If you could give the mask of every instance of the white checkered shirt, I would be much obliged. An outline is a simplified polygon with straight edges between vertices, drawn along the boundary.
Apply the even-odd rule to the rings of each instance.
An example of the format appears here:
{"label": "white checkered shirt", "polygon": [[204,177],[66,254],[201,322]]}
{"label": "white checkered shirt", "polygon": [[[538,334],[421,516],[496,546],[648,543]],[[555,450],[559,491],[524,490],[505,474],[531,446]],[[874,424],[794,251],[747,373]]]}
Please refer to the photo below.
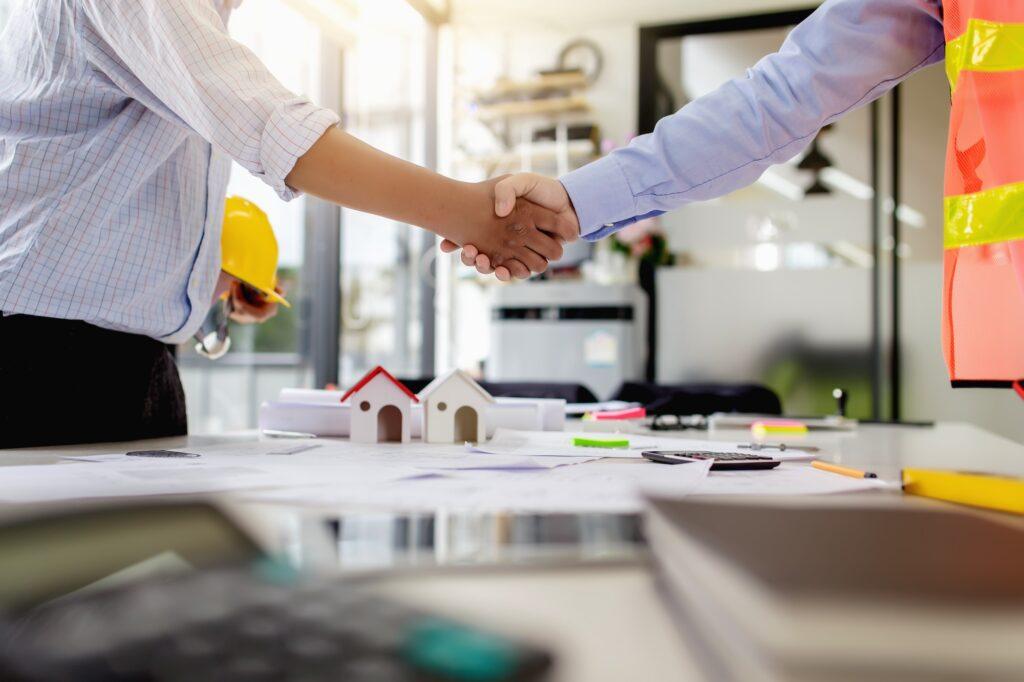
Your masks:
{"label": "white checkered shirt", "polygon": [[339,118],[284,88],[251,52],[227,36],[226,21],[237,0],[21,0],[0,39],[0,312],[80,320],[177,344],[192,335],[208,312],[219,269],[223,203],[232,159],[276,189],[285,200],[296,195],[284,182],[295,162]]}

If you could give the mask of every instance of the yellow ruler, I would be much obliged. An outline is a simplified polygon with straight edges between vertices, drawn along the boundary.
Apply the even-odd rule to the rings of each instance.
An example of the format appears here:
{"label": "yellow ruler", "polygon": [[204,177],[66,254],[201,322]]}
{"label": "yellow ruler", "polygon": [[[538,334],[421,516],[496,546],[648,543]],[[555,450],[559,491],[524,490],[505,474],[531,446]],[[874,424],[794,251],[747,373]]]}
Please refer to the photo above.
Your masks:
{"label": "yellow ruler", "polygon": [[989,509],[1024,514],[1024,479],[974,473],[909,468],[902,471],[902,481],[904,493]]}

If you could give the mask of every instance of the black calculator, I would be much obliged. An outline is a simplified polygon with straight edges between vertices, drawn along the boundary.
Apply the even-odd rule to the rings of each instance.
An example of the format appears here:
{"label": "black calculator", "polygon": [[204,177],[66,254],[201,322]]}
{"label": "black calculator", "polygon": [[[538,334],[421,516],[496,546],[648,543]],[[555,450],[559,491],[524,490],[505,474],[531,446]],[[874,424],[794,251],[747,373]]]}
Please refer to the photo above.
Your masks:
{"label": "black calculator", "polygon": [[707,460],[712,460],[711,470],[739,470],[770,469],[776,467],[780,464],[780,460],[765,456],[752,454],[697,451],[643,451],[642,456],[654,462],[668,464],[679,464]]}
{"label": "black calculator", "polygon": [[371,585],[330,577],[303,579],[276,562],[265,561],[246,568],[211,569],[169,576],[155,576],[139,582],[70,594],[26,611],[0,614],[0,680],[23,682],[253,682],[257,681],[364,682],[533,682],[547,679],[553,658],[547,651],[410,607],[374,593]]}

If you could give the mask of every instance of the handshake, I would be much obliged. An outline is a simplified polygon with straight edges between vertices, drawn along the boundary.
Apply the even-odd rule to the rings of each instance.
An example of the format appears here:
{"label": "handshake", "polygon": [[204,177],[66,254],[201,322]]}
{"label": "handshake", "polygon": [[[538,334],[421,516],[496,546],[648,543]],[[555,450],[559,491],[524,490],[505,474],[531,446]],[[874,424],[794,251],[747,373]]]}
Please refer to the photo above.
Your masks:
{"label": "handshake", "polygon": [[[494,274],[499,280],[524,279],[535,273],[545,272],[549,262],[559,260],[563,252],[563,244],[579,239],[580,227],[576,213],[568,194],[558,180],[530,173],[521,173],[469,186],[474,194],[482,194],[488,199],[489,215],[480,222],[469,220],[446,221],[445,228],[437,231],[445,238],[440,249],[447,254],[462,248],[461,260],[466,266],[474,266],[482,274]],[[479,225],[487,225],[482,231]]]}

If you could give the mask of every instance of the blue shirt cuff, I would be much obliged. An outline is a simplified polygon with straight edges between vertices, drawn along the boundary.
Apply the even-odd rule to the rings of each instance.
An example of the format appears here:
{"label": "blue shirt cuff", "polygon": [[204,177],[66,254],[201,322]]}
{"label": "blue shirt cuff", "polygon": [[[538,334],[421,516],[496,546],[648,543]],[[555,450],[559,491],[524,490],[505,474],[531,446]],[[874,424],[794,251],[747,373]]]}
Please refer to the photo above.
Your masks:
{"label": "blue shirt cuff", "polygon": [[628,219],[604,225],[597,230],[583,236],[583,239],[590,242],[596,242],[621,230],[639,221],[663,215],[665,211],[655,210],[640,216],[633,217]]}
{"label": "blue shirt cuff", "polygon": [[612,156],[607,156],[565,175],[560,179],[571,199],[579,221],[581,236],[590,240],[591,234],[602,231],[617,222],[632,218],[637,214],[635,199],[627,179],[617,161]]}

